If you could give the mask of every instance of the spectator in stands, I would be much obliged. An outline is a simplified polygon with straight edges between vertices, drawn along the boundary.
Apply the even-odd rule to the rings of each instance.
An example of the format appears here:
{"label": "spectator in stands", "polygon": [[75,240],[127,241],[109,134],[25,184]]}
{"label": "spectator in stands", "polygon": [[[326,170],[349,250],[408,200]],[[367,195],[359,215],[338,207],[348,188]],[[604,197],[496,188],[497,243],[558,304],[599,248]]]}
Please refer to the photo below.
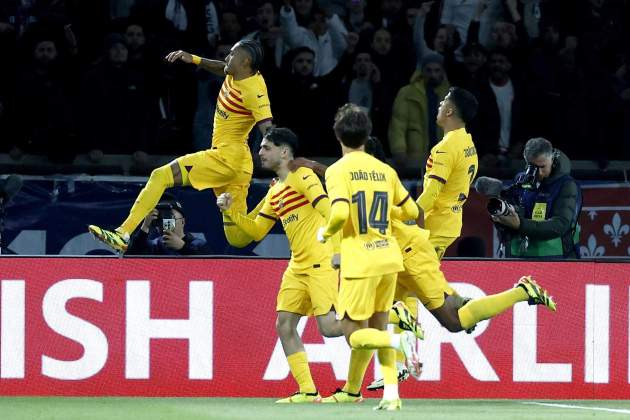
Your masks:
{"label": "spectator in stands", "polygon": [[289,46],[293,48],[306,46],[315,52],[315,76],[324,76],[334,70],[347,47],[347,31],[343,23],[335,13],[329,16],[321,9],[316,9],[312,14],[312,20],[307,27],[299,26],[293,9],[290,0],[284,0],[284,4],[281,9],[280,16],[280,22]]}
{"label": "spectator in stands", "polygon": [[242,24],[240,19],[240,15],[234,11],[229,9],[225,10],[221,13],[220,24],[220,41],[225,44],[230,44],[232,45],[239,41],[242,37]]}
{"label": "spectator in stands", "polygon": [[282,28],[277,25],[276,12],[273,2],[266,0],[259,0],[257,4],[256,13],[253,20],[255,30],[246,35],[244,39],[253,39],[259,42],[263,49],[264,54],[263,63],[261,67],[261,73],[267,76],[276,72],[281,65],[283,56],[290,47],[282,36]]}
{"label": "spectator in stands", "polygon": [[[471,133],[476,140],[477,151],[480,157],[480,162],[487,166],[507,166],[510,160],[516,158],[521,154],[525,129],[523,119],[527,116],[528,108],[525,90],[518,80],[510,77],[512,66],[511,56],[505,51],[496,49],[490,53],[488,65],[489,78],[480,88],[478,93],[479,107],[480,111],[477,118],[473,120],[470,127]],[[537,121],[529,121],[528,124],[535,124]]]}
{"label": "spectator in stands", "polygon": [[342,103],[340,84],[343,77],[350,71],[352,64],[352,57],[349,53],[342,56],[335,69],[324,76],[314,76],[316,53],[305,45],[290,51],[287,56],[290,61],[290,73],[282,75],[282,90],[278,91],[273,101],[278,117],[274,117],[274,121],[279,125],[287,127],[294,131],[300,138],[300,154],[306,156],[335,156],[338,152],[338,142],[334,139],[331,122],[334,118],[336,106]]}
{"label": "spectator in stands", "polygon": [[206,255],[212,253],[205,239],[196,237],[189,233],[185,232],[186,221],[183,208],[175,198],[169,194],[164,194],[161,200],[144,220],[141,226],[131,236],[129,245],[125,255],[172,255],[176,256],[185,255]]}
{"label": "spectator in stands", "polygon": [[82,82],[80,109],[82,115],[80,120],[82,143],[90,150],[89,157],[96,162],[100,161],[104,153],[133,153],[137,164],[145,165],[148,158],[146,151],[153,136],[151,130],[155,125],[154,121],[157,104],[150,102],[151,97],[147,91],[146,78],[140,73],[127,67],[128,51],[126,38],[119,34],[110,34],[105,41],[105,56],[102,61],[85,75]]}
{"label": "spectator in stands", "polygon": [[578,218],[581,210],[582,198],[580,187],[570,175],[571,163],[566,155],[553,147],[549,141],[543,138],[534,138],[527,141],[523,155],[527,165],[526,171],[518,175],[515,180],[514,200],[518,207],[510,206],[508,215],[496,215],[491,217],[494,222],[502,225],[509,230],[511,240],[506,246],[506,256],[533,258],[547,257],[564,258],[577,258],[577,245],[579,238]]}
{"label": "spectator in stands", "polygon": [[391,114],[391,103],[393,98],[390,98],[388,86],[393,86],[385,80],[383,74],[379,68],[372,60],[373,53],[367,52],[358,52],[355,57],[352,74],[345,82],[344,89],[347,93],[345,102],[353,103],[360,106],[366,110],[369,114],[373,124],[372,134],[378,138],[386,138],[389,121]]}
{"label": "spectator in stands", "polygon": [[77,68],[72,61],[64,60],[60,57],[56,42],[49,38],[36,41],[32,53],[32,60],[21,74],[17,82],[15,106],[16,122],[16,136],[19,137],[17,147],[13,152],[18,154],[25,153],[44,155],[55,161],[71,162],[77,152],[74,111],[72,107],[73,101],[76,90]]}
{"label": "spectator in stands", "polygon": [[347,0],[348,6],[348,12],[346,15],[344,22],[346,27],[349,31],[361,34],[365,31],[369,31],[374,27],[373,23],[368,20],[366,12],[367,2],[366,0]]}
{"label": "spectator in stands", "polygon": [[426,161],[430,148],[440,140],[443,134],[436,122],[437,112],[441,98],[445,97],[450,86],[444,70],[444,58],[437,54],[429,54],[424,56],[422,64],[422,71],[413,76],[410,84],[400,89],[394,102],[388,135],[390,150],[396,166],[401,169],[410,166],[417,168],[422,162]]}
{"label": "spectator in stands", "polygon": [[460,46],[461,40],[458,32],[454,25],[450,24],[441,24],[438,28],[432,42],[432,48],[427,45],[425,38],[425,23],[427,15],[430,12],[433,2],[424,2],[421,6],[417,13],[413,28],[413,41],[417,59],[417,68],[421,67],[422,61],[425,55],[430,54],[439,54],[443,56],[445,60],[445,68],[454,67],[455,57],[455,50]]}

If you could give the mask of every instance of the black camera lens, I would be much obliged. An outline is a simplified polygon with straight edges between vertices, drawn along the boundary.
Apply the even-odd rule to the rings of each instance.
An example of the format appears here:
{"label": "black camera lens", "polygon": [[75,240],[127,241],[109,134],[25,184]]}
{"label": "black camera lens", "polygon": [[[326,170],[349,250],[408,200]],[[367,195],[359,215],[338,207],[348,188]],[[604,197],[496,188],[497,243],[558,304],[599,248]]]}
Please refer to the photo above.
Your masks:
{"label": "black camera lens", "polygon": [[501,199],[497,198],[490,198],[487,205],[487,209],[490,214],[494,216],[504,216],[509,214],[509,207],[507,202]]}

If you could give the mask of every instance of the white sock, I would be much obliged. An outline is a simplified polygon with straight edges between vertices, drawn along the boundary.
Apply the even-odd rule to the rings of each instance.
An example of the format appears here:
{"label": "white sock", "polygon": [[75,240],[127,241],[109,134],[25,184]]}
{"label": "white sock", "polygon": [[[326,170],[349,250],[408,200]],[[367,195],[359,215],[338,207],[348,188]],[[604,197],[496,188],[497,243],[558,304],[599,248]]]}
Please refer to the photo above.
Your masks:
{"label": "white sock", "polygon": [[394,400],[399,399],[398,388],[398,384],[384,384],[383,400]]}
{"label": "white sock", "polygon": [[400,334],[391,334],[390,337],[390,343],[391,347],[395,349],[400,350],[400,342],[401,338]]}

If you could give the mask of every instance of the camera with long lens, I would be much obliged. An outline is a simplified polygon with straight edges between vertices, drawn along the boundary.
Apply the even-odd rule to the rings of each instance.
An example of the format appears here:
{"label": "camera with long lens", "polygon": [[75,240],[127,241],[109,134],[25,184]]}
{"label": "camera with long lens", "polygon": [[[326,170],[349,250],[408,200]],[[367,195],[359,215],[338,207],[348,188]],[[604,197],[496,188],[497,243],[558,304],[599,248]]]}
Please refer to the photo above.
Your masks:
{"label": "camera with long lens", "polygon": [[172,231],[175,227],[175,217],[173,211],[174,208],[172,204],[166,203],[160,203],[156,206],[156,210],[158,210],[158,218],[154,221],[154,225],[162,235],[166,231]]}
{"label": "camera with long lens", "polygon": [[509,203],[503,199],[495,197],[492,197],[488,199],[487,209],[491,216],[505,216],[509,214]]}

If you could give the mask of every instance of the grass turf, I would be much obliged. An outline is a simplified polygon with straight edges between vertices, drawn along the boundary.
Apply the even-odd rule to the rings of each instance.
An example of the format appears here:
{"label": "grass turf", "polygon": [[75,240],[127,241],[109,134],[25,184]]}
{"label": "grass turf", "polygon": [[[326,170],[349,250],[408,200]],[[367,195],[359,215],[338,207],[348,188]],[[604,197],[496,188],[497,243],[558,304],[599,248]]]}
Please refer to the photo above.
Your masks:
{"label": "grass turf", "polygon": [[[275,405],[273,399],[249,398],[119,398],[37,397],[0,397],[0,418],[10,420],[111,420],[156,420],[237,419],[276,420],[381,418],[406,419],[472,420],[505,419],[600,419],[630,418],[630,401],[581,401],[577,400],[563,401],[537,401],[559,406],[526,405],[526,401],[504,400],[403,400],[403,409],[399,412],[373,412],[372,408],[379,400],[370,399],[361,404],[331,405],[325,404]],[[560,407],[566,405],[580,408]]]}

